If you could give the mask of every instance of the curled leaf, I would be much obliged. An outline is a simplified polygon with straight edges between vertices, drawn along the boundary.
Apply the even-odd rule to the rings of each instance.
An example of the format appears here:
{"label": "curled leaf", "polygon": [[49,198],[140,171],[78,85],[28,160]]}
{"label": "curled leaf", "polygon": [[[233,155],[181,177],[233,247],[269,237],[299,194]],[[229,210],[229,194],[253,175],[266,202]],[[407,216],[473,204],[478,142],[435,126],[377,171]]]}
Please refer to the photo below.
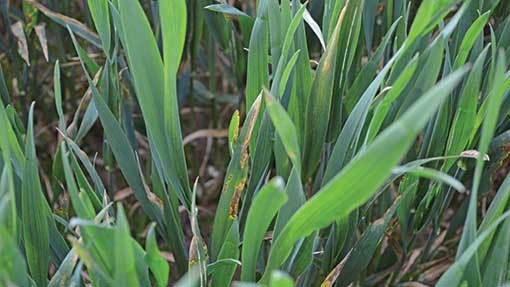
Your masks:
{"label": "curled leaf", "polygon": [[[476,158],[480,157],[480,152],[476,150],[465,150],[467,151],[463,151],[460,155],[461,157],[470,158]],[[484,154],[483,156],[483,160],[485,161],[489,161],[490,159],[489,155],[488,154]]]}

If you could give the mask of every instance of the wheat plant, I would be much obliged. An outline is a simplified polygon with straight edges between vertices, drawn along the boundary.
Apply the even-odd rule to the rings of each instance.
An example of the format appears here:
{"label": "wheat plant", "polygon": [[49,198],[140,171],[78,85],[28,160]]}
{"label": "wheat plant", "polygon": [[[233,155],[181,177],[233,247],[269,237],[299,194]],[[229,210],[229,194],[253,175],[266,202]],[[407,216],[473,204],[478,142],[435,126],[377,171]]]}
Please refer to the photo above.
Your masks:
{"label": "wheat plant", "polygon": [[0,286],[453,286],[507,286],[510,282],[510,73],[506,62],[510,55],[510,2],[506,0],[281,0],[233,1],[191,0],[92,0],[84,1],[0,0]]}

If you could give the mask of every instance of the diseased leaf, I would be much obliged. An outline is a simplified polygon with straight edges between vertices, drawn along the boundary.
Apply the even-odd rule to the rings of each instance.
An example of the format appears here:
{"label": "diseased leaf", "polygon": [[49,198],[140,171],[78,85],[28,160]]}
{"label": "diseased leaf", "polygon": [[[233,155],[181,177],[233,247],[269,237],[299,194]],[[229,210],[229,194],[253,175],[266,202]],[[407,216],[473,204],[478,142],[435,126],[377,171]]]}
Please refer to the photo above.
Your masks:
{"label": "diseased leaf", "polygon": [[[280,266],[289,255],[294,244],[301,238],[305,237],[314,231],[329,225],[334,221],[342,218],[368,200],[389,175],[392,169],[400,160],[411,145],[415,138],[442,102],[458,83],[466,71],[461,70],[451,74],[419,99],[403,116],[384,131],[365,151],[358,155],[337,175],[312,198],[308,201],[293,215],[272,247],[265,273],[262,282],[267,282],[270,272]],[[387,146],[394,147],[388,151]]]}
{"label": "diseased leaf", "polygon": [[28,46],[27,41],[23,27],[22,21],[18,21],[10,27],[12,32],[15,37],[17,42],[18,52],[18,53],[22,58],[28,66],[30,66],[30,62]]}

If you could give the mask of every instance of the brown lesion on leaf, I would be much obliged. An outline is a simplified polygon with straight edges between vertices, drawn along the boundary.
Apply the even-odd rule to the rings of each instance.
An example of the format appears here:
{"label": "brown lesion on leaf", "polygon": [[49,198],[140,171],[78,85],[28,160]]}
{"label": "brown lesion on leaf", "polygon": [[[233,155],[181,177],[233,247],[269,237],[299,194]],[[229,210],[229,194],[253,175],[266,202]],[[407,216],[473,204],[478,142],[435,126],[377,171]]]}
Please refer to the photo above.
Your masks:
{"label": "brown lesion on leaf", "polygon": [[207,244],[202,240],[202,245],[204,253],[205,259],[207,262],[209,258],[209,253]]}
{"label": "brown lesion on leaf", "polygon": [[248,159],[248,154],[247,150],[244,150],[244,146],[243,145],[243,150],[241,155],[240,164],[240,168],[243,169],[244,169],[246,163]]}
{"label": "brown lesion on leaf", "polygon": [[241,170],[245,165],[248,158],[248,148],[249,144],[255,124],[259,114],[261,105],[260,95],[259,95],[253,105],[253,110],[250,117],[248,121],[248,127],[247,132],[243,140],[241,148],[240,161]]}
{"label": "brown lesion on leaf", "polygon": [[189,257],[188,264],[189,268],[191,268],[201,262],[205,262],[209,259],[208,248],[206,244],[202,238],[199,234],[197,234],[192,237],[190,244],[189,251]]}
{"label": "brown lesion on leaf", "polygon": [[190,243],[189,256],[189,260],[188,264],[189,268],[191,268],[200,262],[199,258],[200,260],[199,252],[198,248],[201,241],[199,237],[200,236],[194,235]]}
{"label": "brown lesion on leaf", "polygon": [[197,247],[198,237],[195,235],[194,235],[190,243],[189,256],[189,265],[190,267],[197,263],[198,258],[198,254],[196,247]]}
{"label": "brown lesion on leaf", "polygon": [[223,187],[222,193],[225,193],[230,186],[233,176],[232,174],[229,174],[227,178]]}
{"label": "brown lesion on leaf", "polygon": [[235,117],[237,117],[237,123],[235,127],[235,132],[233,133],[232,140],[232,144],[235,145],[237,144],[239,136],[239,113],[237,110],[235,113]]}
{"label": "brown lesion on leaf", "polygon": [[243,190],[246,183],[246,177],[244,177],[241,181],[236,184],[234,194],[230,205],[229,214],[229,218],[233,220],[234,219],[236,218],[239,204],[239,202],[242,190]]}
{"label": "brown lesion on leaf", "polygon": [[326,278],[322,283],[320,286],[323,287],[329,287],[333,286],[336,280],[345,266],[345,264],[350,256],[352,251],[352,248],[345,256],[339,264],[335,266],[335,268],[330,272]]}

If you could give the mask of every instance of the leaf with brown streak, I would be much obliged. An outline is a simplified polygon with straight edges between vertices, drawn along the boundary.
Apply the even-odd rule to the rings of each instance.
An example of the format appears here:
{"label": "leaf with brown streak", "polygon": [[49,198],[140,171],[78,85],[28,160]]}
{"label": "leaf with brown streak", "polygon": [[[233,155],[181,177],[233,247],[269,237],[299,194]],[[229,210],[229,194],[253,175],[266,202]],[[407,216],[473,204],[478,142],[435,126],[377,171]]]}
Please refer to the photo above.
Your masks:
{"label": "leaf with brown streak", "polygon": [[215,258],[224,242],[225,237],[233,222],[233,220],[237,215],[240,197],[247,181],[248,171],[248,148],[250,139],[261,108],[261,95],[254,101],[254,102],[248,114],[234,149],[232,157],[227,170],[222,193],[218,205],[214,221],[214,226],[212,236],[211,252],[212,258]]}
{"label": "leaf with brown streak", "polygon": [[19,21],[12,25],[11,26],[11,30],[16,39],[18,48],[18,52],[28,66],[30,66],[29,53],[27,42],[27,40],[23,29],[23,25],[21,21]]}
{"label": "leaf with brown streak", "polygon": [[53,11],[49,9],[45,6],[38,2],[34,0],[26,0],[28,3],[37,9],[49,18],[56,22],[64,27],[69,26],[72,31],[92,44],[100,49],[102,47],[101,42],[98,35],[90,29],[84,24],[74,19],[59,13]]}

